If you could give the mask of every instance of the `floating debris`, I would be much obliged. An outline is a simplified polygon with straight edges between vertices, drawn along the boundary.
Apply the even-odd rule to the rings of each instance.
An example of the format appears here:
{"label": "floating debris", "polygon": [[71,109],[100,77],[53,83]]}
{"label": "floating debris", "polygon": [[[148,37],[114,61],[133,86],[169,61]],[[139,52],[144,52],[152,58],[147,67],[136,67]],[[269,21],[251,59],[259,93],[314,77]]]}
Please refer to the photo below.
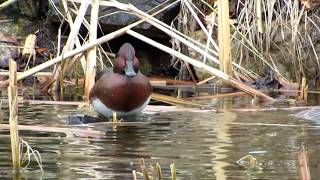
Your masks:
{"label": "floating debris", "polygon": [[238,164],[246,168],[247,169],[256,169],[258,164],[257,165],[257,161],[255,157],[251,155],[247,155],[243,157],[237,161],[235,162]]}
{"label": "floating debris", "polygon": [[25,141],[22,138],[20,139],[21,143],[20,142],[21,152],[26,148],[26,150],[24,154],[22,159],[20,161],[22,166],[24,164],[23,169],[27,169],[29,167],[31,160],[32,156],[34,157],[38,165],[41,170],[42,173],[44,173],[42,161],[42,158],[39,152],[40,151],[35,150]]}
{"label": "floating debris", "polygon": [[[149,169],[147,168],[143,158],[139,160],[140,168],[141,172],[138,172],[135,170],[132,171],[133,180],[137,180],[137,174],[141,176],[143,176],[144,180],[149,180],[153,179],[154,180],[156,179],[161,180],[163,179],[163,175],[161,167],[159,163],[157,162],[155,166],[153,166],[151,165]],[[170,164],[171,180],[175,180],[177,179],[176,172],[176,167],[174,163],[172,164]],[[150,175],[151,173],[148,172],[148,170],[152,172],[152,175],[151,177]],[[168,179],[170,178],[166,178],[164,179]]]}

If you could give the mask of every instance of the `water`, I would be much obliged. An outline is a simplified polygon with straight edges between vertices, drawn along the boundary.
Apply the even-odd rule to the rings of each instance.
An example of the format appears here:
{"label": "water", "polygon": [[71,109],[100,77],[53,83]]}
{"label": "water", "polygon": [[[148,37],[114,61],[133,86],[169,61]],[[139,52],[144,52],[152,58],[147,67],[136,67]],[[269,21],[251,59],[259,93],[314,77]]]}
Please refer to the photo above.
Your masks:
{"label": "water", "polygon": [[[144,114],[134,119],[129,119],[125,121],[138,121],[142,123],[133,123],[119,127],[115,130],[106,123],[74,128],[89,129],[105,132],[105,137],[83,137],[67,136],[62,133],[35,132],[31,131],[20,131],[20,135],[35,149],[41,153],[43,163],[44,175],[40,171],[34,159],[28,170],[21,175],[19,179],[132,179],[131,171],[135,169],[139,171],[139,159],[143,157],[147,165],[154,165],[159,161],[165,177],[170,177],[170,164],[175,163],[177,170],[177,178],[183,179],[299,179],[299,167],[297,156],[301,143],[305,144],[308,152],[311,177],[316,177],[320,176],[319,165],[320,159],[318,155],[320,144],[320,129],[316,127],[309,127],[316,124],[312,121],[297,119],[287,115],[293,112],[279,111],[275,112],[229,112],[209,113],[173,112],[153,114]],[[19,108],[19,123],[27,125],[40,125],[60,127],[68,127],[67,118],[70,113],[79,111],[76,106],[54,105],[33,105],[21,104]],[[11,156],[9,134],[8,130],[2,130],[0,137],[0,179],[12,179],[11,166]],[[257,159],[258,165],[253,168],[246,168],[237,164],[236,161],[249,154],[253,155]],[[8,110],[4,103],[3,111],[5,123],[8,118]],[[300,125],[306,126],[277,126],[271,124]],[[258,124],[256,123],[265,123],[265,125]]]}

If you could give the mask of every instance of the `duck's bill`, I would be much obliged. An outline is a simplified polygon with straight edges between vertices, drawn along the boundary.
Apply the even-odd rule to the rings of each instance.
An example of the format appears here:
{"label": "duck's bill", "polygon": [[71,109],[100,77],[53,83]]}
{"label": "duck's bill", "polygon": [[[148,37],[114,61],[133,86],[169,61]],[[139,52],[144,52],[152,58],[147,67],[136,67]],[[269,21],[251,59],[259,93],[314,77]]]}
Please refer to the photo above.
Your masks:
{"label": "duck's bill", "polygon": [[125,72],[126,76],[131,77],[136,75],[136,74],[133,67],[133,62],[131,61],[127,61],[126,63]]}

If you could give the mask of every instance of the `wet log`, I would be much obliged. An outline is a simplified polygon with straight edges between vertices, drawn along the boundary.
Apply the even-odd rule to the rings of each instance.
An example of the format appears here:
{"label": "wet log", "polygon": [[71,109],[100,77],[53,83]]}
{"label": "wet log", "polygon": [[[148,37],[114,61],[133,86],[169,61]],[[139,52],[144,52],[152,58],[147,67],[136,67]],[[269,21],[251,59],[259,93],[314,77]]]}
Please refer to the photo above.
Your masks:
{"label": "wet log", "polygon": [[[97,138],[102,137],[106,134],[104,132],[92,130],[87,130],[71,128],[53,127],[40,126],[26,125],[18,125],[19,130],[23,130],[41,132],[47,132],[58,133],[62,133],[66,134],[70,137],[71,135],[81,137],[93,137]],[[10,128],[8,124],[0,124],[0,129],[8,129]]]}

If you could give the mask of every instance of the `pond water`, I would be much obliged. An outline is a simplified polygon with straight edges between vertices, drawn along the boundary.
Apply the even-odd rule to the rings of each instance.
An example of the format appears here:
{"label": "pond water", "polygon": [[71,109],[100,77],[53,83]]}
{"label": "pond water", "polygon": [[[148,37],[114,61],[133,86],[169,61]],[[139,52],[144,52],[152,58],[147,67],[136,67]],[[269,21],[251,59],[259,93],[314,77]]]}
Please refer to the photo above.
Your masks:
{"label": "pond water", "polygon": [[[320,130],[315,122],[294,118],[287,115],[294,112],[281,111],[265,112],[239,112],[223,111],[218,113],[212,112],[201,113],[189,112],[171,112],[151,114],[143,114],[133,119],[124,119],[128,121],[141,123],[127,123],[114,129],[107,123],[92,124],[88,126],[71,126],[75,128],[95,130],[105,133],[103,137],[67,136],[59,132],[50,133],[46,132],[20,131],[21,137],[31,145],[34,149],[39,151],[42,157],[44,173],[40,172],[35,160],[33,159],[27,171],[23,172],[20,177],[14,177],[11,171],[11,156],[9,130],[2,130],[0,137],[0,179],[132,179],[131,170],[139,170],[139,159],[143,157],[147,165],[154,165],[158,162],[161,165],[164,177],[170,178],[170,163],[176,164],[178,179],[299,179],[299,166],[297,157],[301,143],[305,144],[308,154],[311,177],[320,177],[318,151],[320,147]],[[68,127],[67,120],[71,112],[80,112],[76,106],[64,105],[37,105],[19,104],[19,123],[26,125],[41,125],[59,127]],[[257,166],[250,168],[244,167],[236,163],[240,158],[250,154],[257,159]],[[8,121],[8,110],[5,102],[2,108],[4,122]],[[295,125],[293,126],[278,126],[274,124]],[[144,179],[139,175],[137,179]]]}

